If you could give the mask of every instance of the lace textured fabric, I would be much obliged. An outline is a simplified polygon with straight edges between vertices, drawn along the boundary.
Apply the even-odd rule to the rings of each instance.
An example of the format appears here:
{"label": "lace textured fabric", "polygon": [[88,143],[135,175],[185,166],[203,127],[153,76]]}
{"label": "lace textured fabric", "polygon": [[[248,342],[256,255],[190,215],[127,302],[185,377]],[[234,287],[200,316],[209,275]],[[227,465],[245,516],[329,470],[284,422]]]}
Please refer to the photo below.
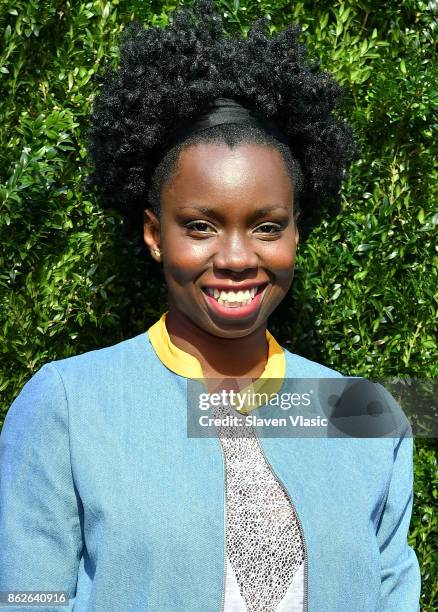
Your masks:
{"label": "lace textured fabric", "polygon": [[[275,612],[278,604],[283,598],[297,571],[304,561],[304,547],[297,518],[289,499],[267,463],[261,450],[252,426],[220,426],[215,426],[224,452],[226,474],[226,543],[227,555],[235,573],[239,589],[249,612]],[[214,408],[214,417],[223,417],[234,412],[229,409],[221,406]],[[238,412],[233,414],[242,417]]]}

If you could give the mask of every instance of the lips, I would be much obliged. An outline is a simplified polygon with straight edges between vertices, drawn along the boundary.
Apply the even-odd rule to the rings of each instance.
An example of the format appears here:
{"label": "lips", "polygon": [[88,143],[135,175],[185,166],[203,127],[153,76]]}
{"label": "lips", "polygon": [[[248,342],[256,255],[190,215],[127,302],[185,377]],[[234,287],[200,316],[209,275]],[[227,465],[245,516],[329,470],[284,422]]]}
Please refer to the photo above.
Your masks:
{"label": "lips", "polygon": [[215,286],[204,287],[202,290],[207,303],[209,307],[214,313],[222,318],[231,319],[238,319],[252,315],[257,311],[262,300],[268,283],[264,283],[257,285],[252,285],[246,284],[246,288],[242,289],[243,285],[237,286],[231,290],[227,287],[228,290]]}

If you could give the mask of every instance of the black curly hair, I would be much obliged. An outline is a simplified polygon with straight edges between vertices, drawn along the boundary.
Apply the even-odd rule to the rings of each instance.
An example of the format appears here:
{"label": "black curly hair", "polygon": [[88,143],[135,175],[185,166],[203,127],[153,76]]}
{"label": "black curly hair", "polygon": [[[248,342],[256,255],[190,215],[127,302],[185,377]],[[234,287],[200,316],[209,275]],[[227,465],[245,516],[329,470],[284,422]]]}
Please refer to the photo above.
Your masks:
{"label": "black curly hair", "polygon": [[[149,207],[159,216],[161,188],[176,169],[181,150],[191,145],[208,142],[226,143],[230,148],[242,143],[255,143],[275,147],[283,157],[294,188],[294,210],[302,242],[321,218],[337,215],[340,209],[340,184],[347,175],[347,165],[358,154],[351,125],[331,114],[343,95],[343,90],[330,73],[319,70],[320,61],[308,62],[306,47],[298,41],[302,28],[294,24],[272,36],[266,34],[268,18],[255,20],[247,38],[240,35],[230,36],[224,32],[222,18],[212,0],[196,0],[191,7],[178,8],[172,14],[168,28],[146,27],[134,21],[125,28],[120,47],[120,67],[116,70],[106,67],[101,89],[96,97],[87,136],[87,146],[95,170],[86,178],[86,186],[99,188],[102,208],[115,210],[122,214],[125,234],[142,241],[144,208]],[[263,130],[253,126],[226,124],[195,133],[166,150],[165,146],[177,126],[206,112],[217,97],[228,97],[272,120],[285,135],[287,146]]]}

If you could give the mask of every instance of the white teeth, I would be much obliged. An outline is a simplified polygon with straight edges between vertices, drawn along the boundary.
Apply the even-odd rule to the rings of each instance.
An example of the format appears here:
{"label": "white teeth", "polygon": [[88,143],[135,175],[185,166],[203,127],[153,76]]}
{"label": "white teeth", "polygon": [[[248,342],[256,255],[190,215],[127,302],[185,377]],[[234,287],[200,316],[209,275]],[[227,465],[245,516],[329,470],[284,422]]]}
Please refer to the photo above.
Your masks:
{"label": "white teeth", "polygon": [[230,307],[238,307],[250,304],[254,298],[257,292],[257,288],[255,287],[244,291],[240,290],[236,292],[232,291],[226,291],[208,287],[206,291],[209,295],[213,297],[221,304]]}

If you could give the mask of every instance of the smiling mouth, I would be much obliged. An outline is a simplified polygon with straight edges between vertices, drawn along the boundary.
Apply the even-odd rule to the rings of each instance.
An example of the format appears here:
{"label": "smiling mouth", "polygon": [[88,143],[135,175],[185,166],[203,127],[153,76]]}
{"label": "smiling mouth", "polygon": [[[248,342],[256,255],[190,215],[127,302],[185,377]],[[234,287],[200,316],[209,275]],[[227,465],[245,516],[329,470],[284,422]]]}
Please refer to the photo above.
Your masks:
{"label": "smiling mouth", "polygon": [[239,308],[250,305],[257,296],[264,291],[268,283],[264,283],[264,284],[244,290],[234,291],[225,291],[210,287],[206,287],[202,288],[202,291],[211,298],[212,298],[222,306],[228,308]]}

